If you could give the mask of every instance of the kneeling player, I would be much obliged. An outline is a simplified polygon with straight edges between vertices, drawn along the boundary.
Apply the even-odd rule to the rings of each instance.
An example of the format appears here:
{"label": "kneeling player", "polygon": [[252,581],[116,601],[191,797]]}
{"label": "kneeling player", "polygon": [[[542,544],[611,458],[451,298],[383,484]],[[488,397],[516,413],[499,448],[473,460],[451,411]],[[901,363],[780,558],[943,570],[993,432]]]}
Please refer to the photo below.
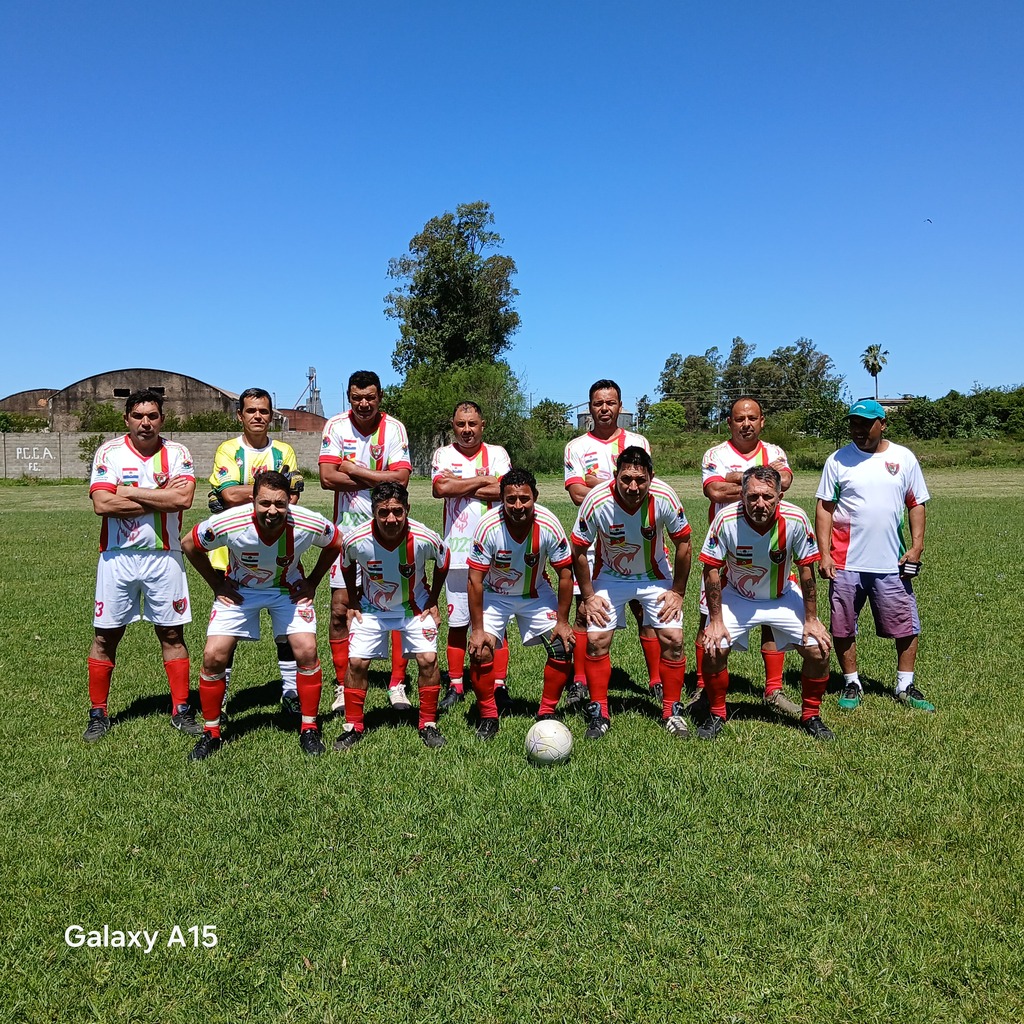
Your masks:
{"label": "kneeling player", "polygon": [[[820,719],[820,704],[828,682],[831,639],[817,616],[814,564],[821,559],[810,522],[801,508],[782,500],[781,474],[772,466],[756,466],[743,472],[740,501],[725,507],[714,519],[699,556],[703,566],[709,618],[704,632],[704,675],[711,716],[696,730],[699,739],[714,740],[720,735],[726,718],[726,697],[729,681],[727,664],[730,648],[746,650],[750,630],[764,625],[772,628],[779,651],[795,646],[803,658],[801,727],[815,739],[830,740],[835,737]],[[800,585],[798,589],[789,578],[793,563],[798,567]],[[726,583],[723,587],[720,572],[726,567]]]}
{"label": "kneeling player", "polygon": [[[201,760],[218,751],[221,745],[220,715],[225,689],[225,671],[239,639],[259,640],[261,609],[268,609],[276,642],[289,641],[297,664],[297,687],[301,713],[300,744],[305,753],[316,756],[325,752],[316,721],[322,686],[322,675],[316,647],[316,619],[313,603],[315,591],[342,547],[338,527],[317,513],[290,503],[289,479],[275,470],[258,474],[253,485],[253,503],[219,513],[196,526],[182,541],[182,551],[215,593],[200,677],[200,700],[205,720],[205,733],[189,756],[191,760]],[[230,565],[222,578],[212,566],[206,552],[226,546]],[[311,545],[323,549],[309,577],[305,577],[299,558]]]}
{"label": "kneeling player", "polygon": [[[571,681],[573,633],[568,621],[573,591],[570,548],[564,531],[555,515],[536,503],[537,489],[535,477],[526,470],[512,468],[500,480],[500,506],[485,513],[476,530],[469,558],[468,596],[471,633],[469,640],[472,685],[476,694],[480,718],[476,736],[488,741],[498,733],[498,712],[494,694],[494,651],[504,646],[507,621],[516,616],[524,646],[543,643],[548,654],[538,719],[552,718],[564,687]],[[558,573],[557,597],[543,571],[547,560]]]}
{"label": "kneeling player", "polygon": [[[372,658],[386,658],[391,631],[401,636],[403,656],[415,655],[418,667],[419,713],[419,734],[426,747],[437,748],[445,743],[437,727],[437,706],[440,688],[440,673],[436,652],[439,621],[438,599],[448,571],[449,551],[437,533],[409,517],[409,495],[405,485],[385,481],[371,490],[372,520],[354,529],[346,539],[341,560],[348,599],[349,658],[345,683],[345,728],[334,744],[335,750],[348,750],[361,740],[364,732],[364,705],[368,684],[368,672]],[[428,561],[436,565],[428,588],[426,571]],[[361,568],[362,582],[361,599],[357,579]]]}

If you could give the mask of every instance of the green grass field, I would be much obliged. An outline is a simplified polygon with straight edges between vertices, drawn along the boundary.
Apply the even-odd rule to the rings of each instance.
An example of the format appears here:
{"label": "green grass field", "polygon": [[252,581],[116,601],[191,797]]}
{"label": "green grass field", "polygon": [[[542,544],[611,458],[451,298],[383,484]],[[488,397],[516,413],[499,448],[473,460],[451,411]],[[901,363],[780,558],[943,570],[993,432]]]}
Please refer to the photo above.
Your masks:
{"label": "green grass field", "polygon": [[[307,760],[279,712],[272,643],[242,645],[233,682],[233,743],[202,765],[185,762],[193,741],[168,727],[166,682],[151,628],[135,625],[122,645],[110,703],[119,723],[100,744],[81,742],[88,704],[85,676],[98,531],[83,485],[3,489],[0,668],[9,692],[0,732],[6,751],[2,829],[2,1021],[400,1021],[1019,1022],[1024,1015],[1024,802],[1024,716],[1021,711],[1021,471],[932,471],[926,565],[917,588],[924,627],[917,680],[939,709],[934,716],[911,712],[892,701],[893,648],[866,635],[860,645],[867,697],[855,713],[838,711],[834,686],[823,711],[838,740],[822,746],[762,709],[760,657],[734,656],[729,727],[716,745],[673,741],[658,728],[633,630],[619,636],[613,654],[612,729],[601,743],[584,742],[582,720],[567,719],[578,741],[570,764],[546,771],[527,766],[521,746],[539,695],[542,657],[513,643],[510,682],[517,708],[492,744],[476,742],[463,705],[441,722],[449,742],[440,752],[423,749],[411,721],[397,722],[379,686],[367,699],[369,734],[353,753]],[[68,946],[66,928],[102,929],[158,932],[153,950]],[[195,685],[209,595],[192,574],[195,620],[189,631]],[[673,480],[701,539],[707,511],[694,476]],[[413,486],[413,515],[437,527],[440,508],[421,480]],[[557,481],[545,481],[541,498],[568,523],[573,513]],[[816,473],[798,475],[794,498],[810,509]],[[327,665],[326,586],[319,595],[322,658]],[[696,575],[687,600],[688,647],[696,624]],[[797,697],[798,658],[789,659],[786,686]],[[326,512],[327,497],[311,487],[306,502]],[[207,927],[217,946],[195,947]],[[342,723],[324,723],[329,745]]]}

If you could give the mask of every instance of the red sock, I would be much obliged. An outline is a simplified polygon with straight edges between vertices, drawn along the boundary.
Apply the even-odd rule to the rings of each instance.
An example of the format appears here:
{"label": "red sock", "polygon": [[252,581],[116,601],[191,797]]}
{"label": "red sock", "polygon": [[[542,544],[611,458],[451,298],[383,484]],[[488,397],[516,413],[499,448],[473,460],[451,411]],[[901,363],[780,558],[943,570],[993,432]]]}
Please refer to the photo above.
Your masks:
{"label": "red sock", "polygon": [[420,685],[418,689],[419,701],[419,729],[423,728],[429,723],[437,724],[437,708],[440,691],[440,684],[430,686]]}
{"label": "red sock", "polygon": [[761,649],[762,656],[764,663],[766,675],[765,693],[766,695],[783,690],[783,671],[785,656],[784,652]]}
{"label": "red sock", "polygon": [[704,648],[699,640],[695,644],[695,659],[696,685],[699,690],[705,688],[705,680],[703,676],[703,668]]}
{"label": "red sock", "polygon": [[226,691],[226,683],[223,676],[219,679],[209,679],[200,672],[199,681],[199,697],[203,716],[206,723],[218,721],[217,726],[205,725],[206,730],[216,737],[220,738],[220,728],[219,721],[223,699]]}
{"label": "red sock", "polygon": [[506,681],[509,662],[509,649],[507,640],[502,647],[495,650],[493,659],[495,680],[499,680]]}
{"label": "red sock", "polygon": [[587,655],[585,660],[586,672],[586,680],[589,690],[591,700],[600,703],[602,717],[610,718],[608,707],[608,690],[611,673],[611,663],[609,655],[596,658]]}
{"label": "red sock", "polygon": [[346,686],[345,695],[345,718],[346,724],[350,724],[359,732],[363,732],[365,728],[364,717],[364,704],[367,690],[363,689],[356,689],[350,686]]}
{"label": "red sock", "polygon": [[705,678],[705,687],[709,702],[711,714],[724,719],[727,715],[726,698],[729,685],[729,673],[727,668],[719,672],[710,675]]}
{"label": "red sock", "polygon": [[114,666],[113,662],[99,660],[90,657],[87,661],[88,669],[88,683],[91,708],[101,708],[105,714],[107,713],[109,693]]}
{"label": "red sock", "polygon": [[802,690],[802,707],[801,720],[804,721],[820,715],[820,706],[829,680],[828,676],[820,679],[811,679],[802,674],[801,678]]}
{"label": "red sock", "polygon": [[538,712],[541,715],[553,713],[557,706],[565,685],[569,682],[572,676],[572,666],[570,662],[564,661],[555,661],[549,658],[546,663],[544,669],[542,697]]}
{"label": "red sock", "polygon": [[672,661],[666,658],[661,659],[661,665],[663,689],[663,718],[668,718],[672,713],[673,705],[681,700],[686,668],[686,661],[685,657],[678,661]]}
{"label": "red sock", "polygon": [[661,643],[657,637],[648,637],[640,636],[639,639],[648,672],[650,687],[663,681],[661,670]]}
{"label": "red sock", "polygon": [[392,665],[389,686],[402,684],[405,679],[408,661],[402,654],[402,633],[398,631],[391,631],[391,637]]}
{"label": "red sock", "polygon": [[307,729],[316,728],[316,720],[322,693],[322,670],[319,662],[311,669],[298,669],[296,673],[296,683],[302,719],[312,718],[312,722],[302,721],[300,725],[300,732]]}
{"label": "red sock", "polygon": [[165,671],[168,679],[172,703],[172,715],[180,704],[189,704],[190,659],[186,657],[164,662]]}
{"label": "red sock", "polygon": [[344,686],[347,671],[349,656],[349,636],[342,639],[330,639],[331,656],[334,667],[337,682]]}
{"label": "red sock", "polygon": [[573,654],[573,678],[575,683],[582,684],[586,684],[586,675],[585,664],[587,641],[587,630],[582,630],[574,629],[575,643]]}
{"label": "red sock", "polygon": [[447,657],[448,671],[452,685],[458,692],[462,692],[463,686],[463,679],[465,671],[466,649],[465,644],[457,647],[449,642],[447,649]]}
{"label": "red sock", "polygon": [[470,673],[470,681],[477,699],[478,708],[481,719],[490,718],[498,719],[498,712],[494,697],[494,661],[483,665],[471,664]]}

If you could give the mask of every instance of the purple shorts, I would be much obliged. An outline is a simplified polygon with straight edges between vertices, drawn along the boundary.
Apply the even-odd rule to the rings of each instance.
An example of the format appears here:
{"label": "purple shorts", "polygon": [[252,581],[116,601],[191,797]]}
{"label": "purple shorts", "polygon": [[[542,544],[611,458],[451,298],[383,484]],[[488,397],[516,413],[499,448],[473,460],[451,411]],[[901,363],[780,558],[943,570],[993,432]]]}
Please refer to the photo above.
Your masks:
{"label": "purple shorts", "polygon": [[830,625],[833,636],[844,639],[857,636],[857,619],[866,599],[870,605],[876,628],[876,633],[879,637],[896,639],[919,635],[920,623],[916,601],[909,581],[896,573],[878,573],[838,570],[829,590],[831,620]]}

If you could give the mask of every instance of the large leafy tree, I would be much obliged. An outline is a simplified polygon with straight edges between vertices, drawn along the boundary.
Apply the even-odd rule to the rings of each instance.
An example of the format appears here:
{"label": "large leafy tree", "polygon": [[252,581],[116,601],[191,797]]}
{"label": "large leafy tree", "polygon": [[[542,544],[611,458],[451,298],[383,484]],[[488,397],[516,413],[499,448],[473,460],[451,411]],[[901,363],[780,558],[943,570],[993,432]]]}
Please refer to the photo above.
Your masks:
{"label": "large leafy tree", "polygon": [[674,353],[669,356],[659,377],[658,391],[664,399],[671,399],[681,404],[685,412],[685,422],[689,430],[706,429],[710,424],[711,415],[718,403],[719,374],[721,369],[721,357],[717,347],[707,349],[703,356]]}
{"label": "large leafy tree", "polygon": [[878,399],[878,376],[887,361],[888,350],[883,350],[880,344],[871,344],[862,354],[861,359],[863,367],[874,378],[875,392],[875,399]]}
{"label": "large leafy tree", "polygon": [[723,418],[728,415],[732,404],[737,399],[751,394],[750,365],[756,347],[748,343],[738,336],[732,339],[730,351],[721,371],[720,380],[722,405],[719,413]]}
{"label": "large leafy tree", "polygon": [[488,203],[481,201],[459,205],[456,210],[431,219],[409,243],[409,252],[389,262],[388,276],[400,283],[385,299],[385,314],[400,323],[400,338],[396,343],[391,365],[405,376],[414,368],[425,365],[453,367],[495,362],[508,347],[521,321],[512,304],[519,291],[511,283],[517,267],[510,257],[493,251],[504,241],[491,227],[495,220]]}

